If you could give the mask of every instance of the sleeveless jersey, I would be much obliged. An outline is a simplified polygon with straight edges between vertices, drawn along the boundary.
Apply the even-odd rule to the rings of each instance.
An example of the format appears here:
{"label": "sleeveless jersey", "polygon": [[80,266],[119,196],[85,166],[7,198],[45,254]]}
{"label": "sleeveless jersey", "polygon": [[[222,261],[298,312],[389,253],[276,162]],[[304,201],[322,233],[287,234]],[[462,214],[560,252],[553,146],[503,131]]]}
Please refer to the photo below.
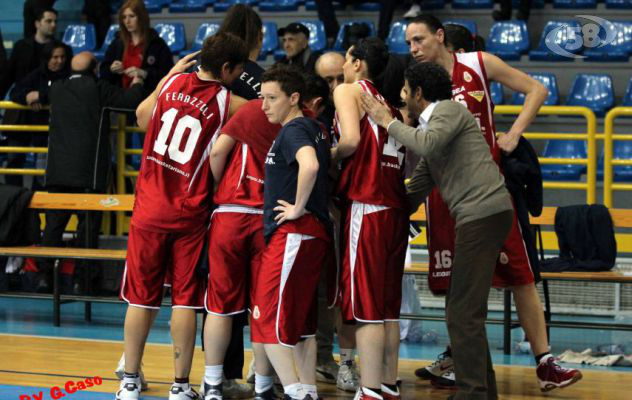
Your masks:
{"label": "sleeveless jersey", "polygon": [[161,90],[145,137],[141,167],[136,187],[136,193],[132,224],[143,229],[159,231],[182,231],[208,223],[211,204],[212,178],[208,159],[212,143],[217,136],[228,115],[230,93],[220,82],[202,80],[194,73],[175,75],[168,80]]}
{"label": "sleeveless jersey", "polygon": [[[367,204],[380,205],[401,209],[407,208],[404,181],[404,172],[405,150],[404,146],[388,135],[387,130],[376,124],[366,113],[360,120],[360,142],[355,152],[349,157],[342,161],[342,168],[336,192],[343,199]],[[361,80],[357,82],[361,87],[363,91],[382,101],[385,100],[369,80]],[[336,134],[339,138],[341,128],[337,112],[336,112],[334,128]],[[392,115],[402,121],[401,113],[394,108],[390,106]]]}
{"label": "sleeveless jersey", "polygon": [[226,164],[225,170],[213,199],[216,205],[230,204],[263,209],[264,199],[264,164],[267,153],[282,125],[270,123],[261,108],[262,102],[261,98],[250,101],[235,114],[222,130],[222,133],[226,134],[237,140]]}
{"label": "sleeveless jersey", "polygon": [[[452,76],[452,100],[460,103],[467,107],[475,118],[488,144],[494,161],[500,165],[501,152],[496,140],[493,116],[494,105],[491,99],[488,80],[481,52],[453,54],[454,66]],[[455,231],[455,222],[451,215],[438,190],[434,188],[426,203],[426,211],[428,228],[427,235],[430,271],[429,278],[429,286],[432,292],[436,294],[446,293],[450,280],[452,260],[454,255]],[[519,270],[531,271],[528,257],[521,235],[514,218],[514,223],[511,232],[502,249],[493,283],[495,287],[506,286],[511,283],[504,279],[498,279],[498,269],[505,268],[510,264]]]}

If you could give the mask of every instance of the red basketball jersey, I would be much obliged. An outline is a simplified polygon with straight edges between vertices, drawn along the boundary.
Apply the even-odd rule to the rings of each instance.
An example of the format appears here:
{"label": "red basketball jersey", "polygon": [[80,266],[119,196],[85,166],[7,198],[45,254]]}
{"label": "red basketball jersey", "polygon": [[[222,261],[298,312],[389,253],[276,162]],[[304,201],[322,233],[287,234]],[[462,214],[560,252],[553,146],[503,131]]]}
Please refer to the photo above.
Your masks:
{"label": "red basketball jersey", "polygon": [[494,160],[498,163],[500,162],[500,150],[497,144],[493,116],[494,105],[491,99],[488,80],[483,61],[481,52],[473,52],[454,54],[454,66],[452,76],[452,100],[460,103],[467,107],[470,112],[475,118],[490,148]]}
{"label": "red basketball jersey", "polygon": [[208,160],[211,145],[227,118],[229,106],[230,93],[219,81],[208,81],[200,79],[196,73],[174,75],[168,80],[161,90],[145,137],[142,162],[137,184],[132,223],[142,229],[164,231],[180,231],[208,223],[211,205],[212,179]]}
{"label": "red basketball jersey", "polygon": [[235,146],[228,159],[223,175],[213,199],[216,204],[233,204],[259,208],[263,208],[264,161],[267,154],[282,125],[270,123],[261,108],[263,99],[256,99],[250,101],[235,114],[222,130],[222,133],[226,134],[237,140]]}
{"label": "red basketball jersey", "polygon": [[[338,195],[345,199],[367,204],[388,206],[402,209],[406,207],[406,200],[404,182],[404,170],[405,150],[404,146],[388,135],[387,130],[376,124],[366,113],[360,120],[360,142],[355,152],[349,157],[342,161],[342,169],[337,188]],[[385,100],[369,80],[361,80],[357,82],[361,87],[363,91],[382,101]],[[336,112],[335,123],[335,134],[340,137],[340,123]],[[392,115],[402,121],[401,115],[397,109],[390,106]]]}

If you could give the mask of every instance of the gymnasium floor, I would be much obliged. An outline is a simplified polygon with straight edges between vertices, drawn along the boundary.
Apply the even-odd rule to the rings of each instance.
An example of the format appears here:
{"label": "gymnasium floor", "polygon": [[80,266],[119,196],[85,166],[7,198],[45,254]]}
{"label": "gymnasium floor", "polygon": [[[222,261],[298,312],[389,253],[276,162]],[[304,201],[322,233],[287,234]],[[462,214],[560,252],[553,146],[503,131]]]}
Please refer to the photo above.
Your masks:
{"label": "gymnasium floor", "polygon": [[[76,382],[85,378],[99,376],[104,382],[85,391],[66,393],[65,399],[90,400],[111,399],[118,384],[113,373],[122,350],[122,324],[125,308],[122,304],[93,304],[93,323],[83,321],[83,303],[71,303],[62,305],[62,327],[52,327],[52,306],[50,301],[0,298],[0,400],[51,400],[51,388],[57,386],[63,388],[67,381]],[[573,387],[544,394],[540,393],[534,374],[532,356],[515,353],[510,356],[501,355],[501,326],[487,325],[499,384],[499,391],[502,399],[625,399],[632,390],[632,368],[583,367],[584,379]],[[402,342],[400,372],[404,381],[402,393],[404,399],[444,399],[452,392],[433,388],[428,382],[418,380],[413,373],[414,369],[425,364],[443,350],[447,341],[447,334],[442,323],[423,321],[423,331],[435,331],[439,335],[436,343],[413,344]],[[164,399],[172,378],[172,365],[168,323],[170,310],[163,308],[149,337],[149,344],[145,352],[144,369],[151,388],[142,398],[147,400]],[[632,346],[632,333],[589,330],[552,329],[551,333],[554,354],[569,348],[578,351],[593,346],[617,342]],[[353,395],[338,391],[331,385],[319,385],[320,395],[330,399],[350,399]],[[200,382],[203,371],[202,353],[197,349],[191,380],[195,383]],[[520,332],[515,330],[514,341],[518,340]],[[247,352],[247,361],[252,356]]]}

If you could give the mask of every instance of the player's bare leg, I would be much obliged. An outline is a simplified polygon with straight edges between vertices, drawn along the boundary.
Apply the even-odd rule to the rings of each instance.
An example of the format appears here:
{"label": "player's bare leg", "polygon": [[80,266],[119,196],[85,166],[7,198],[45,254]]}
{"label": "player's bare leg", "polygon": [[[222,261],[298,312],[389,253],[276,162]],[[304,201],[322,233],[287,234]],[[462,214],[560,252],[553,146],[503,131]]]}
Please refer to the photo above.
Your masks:
{"label": "player's bare leg", "polygon": [[[123,352],[116,369],[115,374],[119,380],[122,380],[124,375],[125,369],[125,353]],[[138,371],[140,376],[141,384],[141,390],[144,391],[148,390],[148,385],[143,373],[142,368],[142,361]],[[151,329],[159,311],[158,309],[150,309],[151,315],[149,324]]]}
{"label": "player's bare leg", "polygon": [[171,333],[173,342],[174,354],[174,360],[175,374],[176,378],[188,378],[190,373],[194,349],[196,334],[196,315],[195,310],[183,308],[173,308],[172,312],[171,327]]}
{"label": "player's bare leg", "polygon": [[317,345],[315,337],[310,337],[301,341],[293,348],[294,354],[294,359],[300,382],[303,388],[305,395],[310,395],[313,400],[318,398],[316,383],[316,371],[317,349]]}
{"label": "player's bare leg", "polygon": [[398,357],[400,341],[399,322],[395,321],[393,322],[385,322],[384,325],[385,336],[384,357],[383,363],[384,363],[383,379],[382,383],[392,385],[396,385],[398,372]]}
{"label": "player's bare leg", "polygon": [[384,354],[385,333],[384,324],[380,323],[362,323],[356,327],[356,339],[358,351],[360,359],[361,383],[363,387],[376,389],[381,387],[383,378],[382,373],[383,358]]}
{"label": "player's bare leg", "polygon": [[203,327],[204,331],[205,374],[203,380],[204,394],[208,394],[210,390],[217,391],[217,395],[222,392],[223,372],[223,364],[226,352],[230,342],[233,322],[233,318],[229,316],[222,316],[208,313]]}
{"label": "player's bare leg", "polygon": [[543,309],[535,284],[532,283],[519,286],[514,286],[510,288],[514,296],[518,317],[530,343],[534,356],[548,352],[548,342],[546,330],[546,326]]}
{"label": "player's bare leg", "polygon": [[275,398],[274,389],[274,370],[265,351],[264,344],[252,342],[252,347],[254,355],[255,383],[255,400]]}
{"label": "player's bare leg", "polygon": [[144,348],[151,325],[152,319],[152,310],[145,308],[130,305],[127,310],[124,327],[124,343],[125,365],[125,372],[134,374],[138,373],[143,355]]}
{"label": "player's bare leg", "polygon": [[303,399],[303,390],[298,376],[295,369],[293,350],[291,347],[285,346],[278,344],[264,344],[265,351],[284,388],[285,395],[289,396],[292,399]]}
{"label": "player's bare leg", "polygon": [[336,329],[338,333],[338,338],[340,350],[340,366],[338,373],[336,384],[339,389],[352,392],[356,392],[359,384],[359,378],[355,361],[355,356],[356,342],[355,338],[356,332],[356,325],[343,323],[341,312],[337,308],[336,317]]}

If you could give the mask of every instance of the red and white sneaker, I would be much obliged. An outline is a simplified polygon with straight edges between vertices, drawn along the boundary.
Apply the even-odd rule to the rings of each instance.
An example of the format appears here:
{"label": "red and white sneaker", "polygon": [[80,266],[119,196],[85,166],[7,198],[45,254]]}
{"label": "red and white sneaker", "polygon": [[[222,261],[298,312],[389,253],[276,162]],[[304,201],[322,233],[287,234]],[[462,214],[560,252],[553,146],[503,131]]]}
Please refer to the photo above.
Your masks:
{"label": "red and white sneaker", "polygon": [[537,367],[536,372],[540,385],[541,391],[546,392],[558,388],[562,388],[571,385],[581,379],[583,374],[577,369],[569,368],[565,368],[558,364],[557,360],[552,356],[546,356],[539,364]]}
{"label": "red and white sneaker", "polygon": [[399,391],[399,387],[396,391],[393,391],[383,384],[381,386],[382,396],[383,400],[401,400],[401,396]]}
{"label": "red and white sneaker", "polygon": [[354,397],[354,400],[383,400],[384,398],[380,395],[372,391],[362,387],[360,387],[356,393]]}

